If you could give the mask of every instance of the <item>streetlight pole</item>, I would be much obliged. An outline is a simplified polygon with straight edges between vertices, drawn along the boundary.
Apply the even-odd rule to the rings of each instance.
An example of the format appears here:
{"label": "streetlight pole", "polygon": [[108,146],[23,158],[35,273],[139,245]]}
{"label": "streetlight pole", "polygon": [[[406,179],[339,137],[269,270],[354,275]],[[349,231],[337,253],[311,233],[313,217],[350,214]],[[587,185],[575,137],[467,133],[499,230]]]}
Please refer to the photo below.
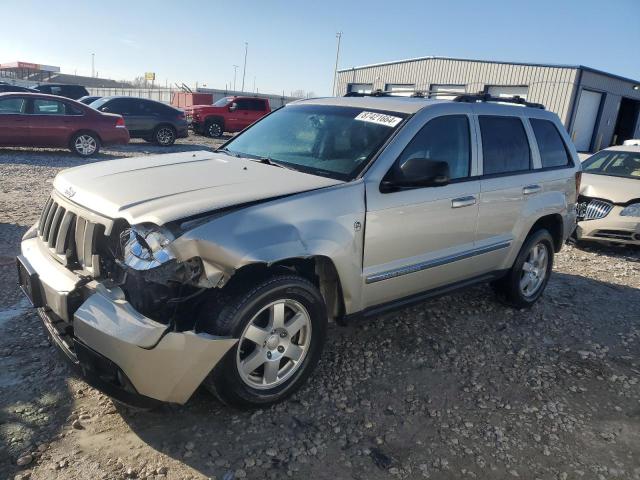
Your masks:
{"label": "streetlight pole", "polygon": [[339,59],[340,49],[341,40],[342,32],[337,32],[339,33],[336,33],[337,42],[336,59],[334,70],[333,86],[332,91],[332,96],[335,96],[336,92],[336,87],[337,71]]}
{"label": "streetlight pole", "polygon": [[242,90],[244,93],[245,81],[246,68],[247,58],[248,46],[248,42],[245,42],[245,49],[244,66],[243,71],[242,88],[241,92]]}
{"label": "streetlight pole", "polygon": [[239,68],[239,66],[237,65],[233,65],[234,69],[234,74],[233,89],[235,92],[236,88],[236,78],[237,68]]}
{"label": "streetlight pole", "polygon": [[95,77],[95,61],[94,63],[95,57],[95,53],[92,53],[91,56],[91,76],[94,77]]}

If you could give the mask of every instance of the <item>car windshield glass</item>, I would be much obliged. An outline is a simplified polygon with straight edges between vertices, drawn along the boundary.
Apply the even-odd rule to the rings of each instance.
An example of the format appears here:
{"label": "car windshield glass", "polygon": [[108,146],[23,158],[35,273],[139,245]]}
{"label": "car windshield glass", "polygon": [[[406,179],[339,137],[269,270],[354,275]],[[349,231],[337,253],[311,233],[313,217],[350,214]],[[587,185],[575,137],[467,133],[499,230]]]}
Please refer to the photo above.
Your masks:
{"label": "car windshield glass", "polygon": [[266,117],[228,143],[225,147],[229,151],[240,156],[261,159],[268,159],[294,169],[317,175],[343,180],[350,180],[356,176],[398,127],[406,115],[394,112],[380,112],[349,107],[310,105],[291,105],[283,108]]}
{"label": "car windshield glass", "polygon": [[218,107],[222,107],[227,105],[231,100],[232,99],[228,97],[224,97],[213,103],[213,106]]}
{"label": "car windshield glass", "polygon": [[585,173],[605,175],[629,178],[640,179],[640,152],[634,152],[610,150],[604,150],[587,159],[582,165],[583,170]]}
{"label": "car windshield glass", "polygon": [[93,102],[89,104],[89,106],[95,109],[97,109],[103,105],[108,101],[111,99],[107,97],[103,97],[103,98],[98,99]]}

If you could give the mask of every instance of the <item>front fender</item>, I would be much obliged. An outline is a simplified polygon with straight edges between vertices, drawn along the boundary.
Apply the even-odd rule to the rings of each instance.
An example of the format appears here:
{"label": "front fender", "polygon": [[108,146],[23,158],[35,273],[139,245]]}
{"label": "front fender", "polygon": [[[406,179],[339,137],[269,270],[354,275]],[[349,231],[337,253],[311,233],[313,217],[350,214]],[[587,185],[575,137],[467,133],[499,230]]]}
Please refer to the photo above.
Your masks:
{"label": "front fender", "polygon": [[365,214],[364,189],[362,180],[294,195],[241,209],[215,219],[184,234],[173,243],[173,249],[180,261],[198,256],[213,271],[217,268],[225,276],[229,277],[242,267],[253,264],[270,265],[286,259],[321,256],[332,259],[339,277],[347,314],[360,307],[362,280],[362,255]]}

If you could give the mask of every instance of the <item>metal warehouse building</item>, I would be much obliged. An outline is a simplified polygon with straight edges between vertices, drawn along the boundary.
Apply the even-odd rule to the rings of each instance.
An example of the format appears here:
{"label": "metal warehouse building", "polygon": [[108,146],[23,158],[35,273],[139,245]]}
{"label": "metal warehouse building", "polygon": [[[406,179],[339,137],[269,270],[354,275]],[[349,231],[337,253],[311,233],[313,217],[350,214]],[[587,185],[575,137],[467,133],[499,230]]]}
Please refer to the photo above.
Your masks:
{"label": "metal warehouse building", "polygon": [[640,82],[583,66],[514,63],[437,57],[422,57],[413,59],[355,67],[338,71],[336,90],[337,95],[343,95],[349,92],[368,92],[379,89],[409,95],[415,91],[427,92],[439,99],[453,98],[456,93],[471,93],[484,92],[496,96],[511,96],[518,95],[532,102],[542,103],[549,110],[558,114],[574,141],[579,151],[595,151],[614,144],[620,144],[627,139],[640,137]]}

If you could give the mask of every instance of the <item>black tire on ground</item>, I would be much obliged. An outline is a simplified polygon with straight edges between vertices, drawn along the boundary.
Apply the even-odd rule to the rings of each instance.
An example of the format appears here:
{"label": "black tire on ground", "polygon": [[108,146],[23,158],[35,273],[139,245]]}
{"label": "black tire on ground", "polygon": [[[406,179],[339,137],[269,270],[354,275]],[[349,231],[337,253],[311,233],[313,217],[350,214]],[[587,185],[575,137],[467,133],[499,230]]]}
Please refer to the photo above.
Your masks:
{"label": "black tire on ground", "polygon": [[72,152],[82,157],[89,157],[98,153],[99,153],[101,145],[99,137],[95,134],[91,132],[78,132],[71,139],[69,147]]}
{"label": "black tire on ground", "polygon": [[[531,233],[525,241],[512,267],[504,277],[492,283],[494,289],[502,301],[516,308],[529,308],[538,300],[543,293],[549,280],[553,268],[554,252],[554,242],[550,233],[545,229],[540,229]],[[524,270],[530,269],[534,262],[530,263],[532,253],[536,247],[545,251],[547,258],[546,266],[533,265],[538,276],[531,274],[534,278],[532,282],[537,283],[537,279],[544,274],[542,281],[535,289],[529,292],[523,291],[522,284],[526,282],[525,278],[529,272]]]}
{"label": "black tire on ground", "polygon": [[[202,309],[203,314],[198,325],[198,330],[213,334],[240,338],[249,328],[249,324],[255,327],[261,320],[267,335],[263,346],[246,338],[233,347],[212,371],[203,384],[210,391],[226,404],[242,408],[263,406],[281,401],[297,391],[313,371],[320,357],[326,337],[327,315],[325,303],[317,287],[307,280],[296,275],[277,275],[261,281],[255,286],[219,299],[206,302]],[[286,336],[286,332],[272,329],[275,310],[267,309],[272,305],[286,301],[302,307],[308,314],[309,326],[288,338],[279,339]],[[282,378],[276,377],[278,384],[273,387],[265,385],[255,389],[251,374],[260,378],[262,368],[263,381],[267,379],[266,370],[270,362],[283,371]],[[294,363],[287,355],[289,348],[269,343],[290,340],[289,345],[299,341],[309,335],[308,342],[298,363]],[[242,362],[252,355],[259,355],[262,363],[249,373],[240,374]],[[285,328],[294,330],[293,325],[297,316],[282,307]],[[272,350],[275,358],[278,351],[283,352],[281,359],[275,362],[264,358],[272,359]],[[292,365],[287,374],[287,365]]]}
{"label": "black tire on ground", "polygon": [[172,126],[168,125],[160,125],[154,130],[153,137],[153,141],[158,145],[167,147],[173,145],[176,139],[176,130]]}
{"label": "black tire on ground", "polygon": [[205,126],[204,132],[206,136],[213,138],[218,138],[223,136],[224,132],[223,126],[220,122],[216,120],[212,120],[207,122]]}

